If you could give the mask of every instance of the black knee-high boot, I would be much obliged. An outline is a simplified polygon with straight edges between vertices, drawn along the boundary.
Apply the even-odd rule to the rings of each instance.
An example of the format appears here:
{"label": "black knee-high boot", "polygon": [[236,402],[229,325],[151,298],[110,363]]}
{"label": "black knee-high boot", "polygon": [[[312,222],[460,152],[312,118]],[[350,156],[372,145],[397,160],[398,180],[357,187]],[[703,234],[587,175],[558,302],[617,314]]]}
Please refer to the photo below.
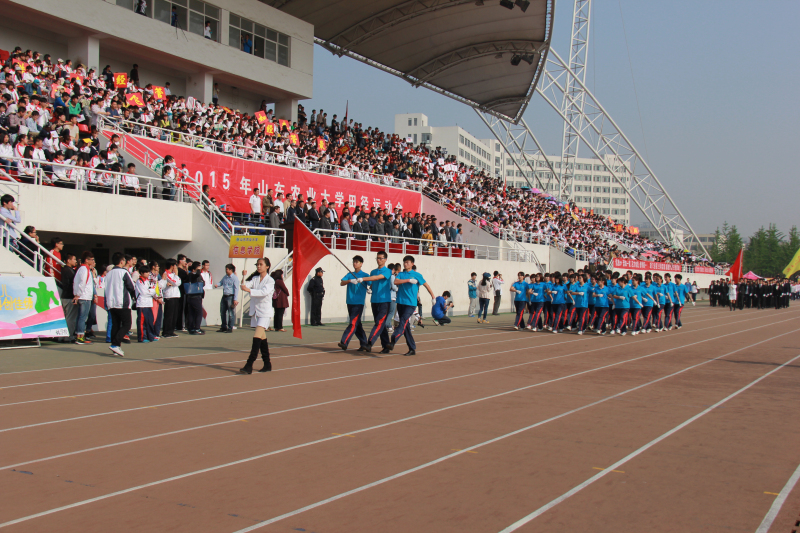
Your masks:
{"label": "black knee-high boot", "polygon": [[258,356],[260,346],[262,341],[260,338],[254,337],[253,340],[250,354],[248,359],[245,365],[239,372],[243,374],[251,374],[252,372],[253,363],[255,362]]}
{"label": "black knee-high boot", "polygon": [[272,366],[271,364],[268,343],[266,338],[260,341],[260,349],[262,357],[264,364],[263,368],[258,371],[260,372],[268,372],[272,370]]}

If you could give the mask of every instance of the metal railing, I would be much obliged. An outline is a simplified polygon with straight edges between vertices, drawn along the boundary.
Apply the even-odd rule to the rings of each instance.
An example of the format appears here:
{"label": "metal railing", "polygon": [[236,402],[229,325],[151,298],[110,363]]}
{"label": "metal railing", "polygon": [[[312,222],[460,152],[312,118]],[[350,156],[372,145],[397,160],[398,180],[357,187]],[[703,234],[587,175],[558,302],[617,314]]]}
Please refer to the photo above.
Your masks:
{"label": "metal railing", "polygon": [[[31,238],[23,232],[13,223],[9,222],[0,223],[0,235],[1,245],[9,251],[19,256],[20,259],[39,273],[44,276],[55,277],[60,280],[60,270],[65,264],[35,240]],[[15,238],[11,232],[13,230],[19,235]],[[56,269],[58,273],[56,276]]]}
{"label": "metal railing", "polygon": [[579,261],[589,261],[589,255],[586,251],[571,247],[559,241],[555,236],[536,232],[527,232],[519,230],[500,229],[500,240],[512,241],[520,243],[535,244],[549,246],[553,247]]}
{"label": "metal railing", "polygon": [[[260,162],[285,166],[348,179],[354,179],[381,185],[420,191],[422,187],[421,183],[407,180],[401,180],[389,175],[378,174],[349,167],[344,167],[308,158],[303,158],[290,154],[272,152],[265,147],[247,146],[145,124],[139,122],[101,117],[98,121],[98,130],[107,127],[120,134],[121,142],[120,147],[136,157],[124,137],[139,136],[192,148],[221,153],[223,155]],[[149,162],[146,157],[141,159],[149,168],[155,160]]]}
{"label": "metal railing", "polygon": [[328,248],[368,252],[386,251],[390,253],[414,254],[427,256],[498,260],[539,264],[534,252],[526,250],[511,249],[504,247],[465,243],[455,243],[426,239],[413,238],[398,236],[383,236],[379,237],[369,234],[322,229],[317,228],[313,232],[327,245],[326,239],[331,243]]}
{"label": "metal railing", "polygon": [[[188,180],[180,180],[170,181],[165,179],[91,168],[62,163],[12,157],[8,159],[22,165],[23,169],[17,171],[16,178],[11,174],[8,178],[35,185],[50,185],[62,188],[149,198],[158,198],[158,193],[163,200],[187,201],[194,200],[201,194],[199,183]],[[125,186],[125,180],[131,177],[138,178],[139,187]]]}

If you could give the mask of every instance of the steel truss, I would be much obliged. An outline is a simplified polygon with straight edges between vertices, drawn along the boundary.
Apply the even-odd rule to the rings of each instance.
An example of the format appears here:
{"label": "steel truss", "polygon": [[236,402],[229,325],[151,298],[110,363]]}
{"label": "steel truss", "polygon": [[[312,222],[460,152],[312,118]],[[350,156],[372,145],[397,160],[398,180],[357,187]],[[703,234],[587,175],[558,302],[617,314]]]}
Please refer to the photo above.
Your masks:
{"label": "steel truss", "polygon": [[[570,186],[573,182],[575,166],[580,142],[579,138],[568,124],[577,123],[579,128],[583,126],[582,114],[584,109],[585,95],[582,89],[574,80],[579,79],[585,84],[592,0],[574,0],[573,20],[569,64],[571,70],[575,73],[575,78],[568,79],[567,90],[575,104],[562,110],[570,120],[564,122],[562,138],[562,154],[558,179],[558,191],[560,197],[568,197],[571,190]],[[576,109],[581,112],[576,114]]]}

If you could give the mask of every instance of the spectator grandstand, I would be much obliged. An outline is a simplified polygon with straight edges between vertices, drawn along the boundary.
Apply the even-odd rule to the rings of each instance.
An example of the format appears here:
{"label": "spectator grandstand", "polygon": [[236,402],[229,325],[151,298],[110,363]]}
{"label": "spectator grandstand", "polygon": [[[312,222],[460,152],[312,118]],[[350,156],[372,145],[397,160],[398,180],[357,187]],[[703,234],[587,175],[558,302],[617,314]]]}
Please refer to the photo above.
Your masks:
{"label": "spectator grandstand", "polygon": [[479,169],[459,164],[436,148],[414,144],[345,116],[341,119],[322,110],[307,113],[300,104],[296,123],[277,118],[264,102],[253,114],[179,95],[149,84],[141,87],[133,76],[114,74],[108,67],[101,72],[19,47],[9,53],[0,50],[3,65],[0,82],[0,171],[8,180],[172,200],[190,196],[224,213],[228,232],[239,226],[278,230],[297,217],[312,227],[396,243],[403,238],[429,240],[457,249],[463,248],[463,236],[454,222],[438,220],[420,213],[347,204],[341,207],[323,201],[312,209],[300,194],[279,197],[262,190],[263,208],[246,213],[235,212],[198,191],[202,185],[183,175],[176,161],[161,161],[162,178],[141,179],[119,153],[119,138],[111,135],[105,149],[101,148],[101,130],[108,125],[122,135],[136,135],[240,158],[419,191],[482,230],[502,240],[554,246],[577,259],[608,266],[614,258],[646,259],[695,266],[715,266],[701,257],[643,237],[608,218],[533,189],[508,188]]}

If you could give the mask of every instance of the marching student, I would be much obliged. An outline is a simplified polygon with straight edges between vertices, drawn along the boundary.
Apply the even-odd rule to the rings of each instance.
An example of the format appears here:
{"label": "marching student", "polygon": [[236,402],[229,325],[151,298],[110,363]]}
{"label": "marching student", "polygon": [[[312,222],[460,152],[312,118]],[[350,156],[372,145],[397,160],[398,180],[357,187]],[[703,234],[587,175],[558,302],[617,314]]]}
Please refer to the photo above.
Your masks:
{"label": "marching student", "polygon": [[153,312],[153,305],[157,293],[156,288],[156,284],[150,280],[150,267],[143,265],[138,268],[139,277],[135,284],[137,312],[137,338],[139,343],[147,343],[155,341],[157,336],[156,326],[156,319]]}
{"label": "marching student", "polygon": [[657,298],[657,303],[658,303],[656,315],[654,322],[654,332],[660,332],[664,330],[664,319],[662,319],[663,314],[666,310],[666,302],[667,300],[665,292],[665,288],[662,283],[662,279],[659,274],[655,274],[654,277],[655,282],[654,286],[653,293]]}
{"label": "marching student", "polygon": [[594,291],[597,286],[597,279],[593,276],[589,276],[589,289],[587,294],[588,314],[588,329],[595,330],[594,326],[597,316],[596,303],[596,299],[594,296]]}
{"label": "marching student", "polygon": [[551,329],[549,325],[552,318],[552,296],[549,292],[553,286],[552,279],[549,273],[544,273],[543,286],[544,291],[543,296],[543,309],[542,313],[543,317],[543,325],[542,330],[547,329]]}
{"label": "marching student", "polygon": [[641,330],[645,333],[649,333],[652,331],[653,315],[653,307],[658,308],[659,307],[657,295],[655,291],[655,287],[652,283],[651,277],[645,277],[644,285],[640,285],[641,292],[642,316],[642,323]]}
{"label": "marching student", "polygon": [[176,323],[181,301],[181,295],[180,291],[181,279],[178,272],[178,265],[176,259],[168,259],[165,264],[164,274],[161,281],[164,301],[163,328],[162,338],[176,338],[179,336],[175,333]]}
{"label": "marching student", "polygon": [[391,339],[389,350],[393,349],[400,336],[405,336],[409,351],[403,355],[412,356],[416,354],[416,346],[409,325],[409,321],[416,307],[419,288],[420,284],[424,286],[430,294],[433,304],[435,304],[435,294],[420,273],[413,269],[414,265],[414,260],[413,256],[408,255],[403,258],[403,271],[396,275],[395,283],[398,287],[397,302],[399,317],[399,325]]}
{"label": "marching student", "polygon": [[574,322],[575,312],[576,314],[575,301],[571,292],[576,290],[575,275],[576,274],[572,273],[565,277],[565,329],[570,331]]}
{"label": "marching student", "polygon": [[664,329],[668,331],[672,329],[672,321],[673,307],[675,303],[674,296],[676,286],[671,280],[671,275],[667,272],[664,276],[663,290],[665,295],[664,312]]}
{"label": "marching student", "polygon": [[345,352],[351,338],[355,334],[360,343],[360,351],[363,351],[368,344],[368,340],[362,324],[362,317],[364,309],[368,283],[363,280],[368,277],[366,273],[362,271],[363,259],[361,256],[357,255],[352,258],[354,272],[349,272],[341,279],[340,286],[347,286],[346,295],[346,302],[348,313],[348,324],[338,345]]}
{"label": "marching student", "polygon": [[524,272],[518,272],[518,280],[512,284],[509,290],[514,296],[514,302],[516,313],[514,328],[515,330],[519,330],[524,323],[524,312],[528,302],[528,295],[527,293],[529,284],[525,282],[525,276]]}
{"label": "marching student", "polygon": [[729,311],[735,310],[737,306],[736,304],[737,296],[737,285],[734,283],[730,283],[728,286],[728,290],[727,294],[728,298]]}
{"label": "marching student", "polygon": [[552,298],[551,302],[552,316],[550,330],[554,334],[559,333],[561,323],[564,319],[566,302],[565,293],[567,288],[564,284],[564,278],[558,272],[553,275],[553,281],[550,289],[546,291]]}
{"label": "marching student", "polygon": [[676,330],[682,328],[681,314],[686,300],[690,298],[690,288],[681,282],[682,278],[681,274],[676,274],[675,279],[675,284],[674,294],[675,296],[673,308],[673,312]]}
{"label": "marching student", "polygon": [[541,273],[531,276],[531,282],[528,287],[529,301],[529,311],[530,317],[526,328],[534,332],[539,331],[541,314],[543,309],[545,295],[544,288],[543,277]]}
{"label": "marching student", "polygon": [[[251,298],[250,305],[251,326],[255,326],[255,330],[249,357],[244,367],[238,371],[243,374],[252,374],[253,364],[258,357],[260,351],[264,365],[258,372],[270,372],[272,368],[266,333],[274,312],[272,305],[272,297],[274,290],[274,279],[269,275],[270,263],[269,258],[258,258],[256,265],[256,271],[240,285],[241,290],[250,293]],[[245,269],[242,273],[243,278],[248,275]]]}
{"label": "marching student", "polygon": [[[575,325],[578,335],[582,335],[585,327],[588,313],[588,294],[590,287],[588,281],[588,277],[585,273],[582,278],[578,276],[575,283],[571,286],[569,293],[573,299],[575,315],[576,320]],[[584,283],[579,283],[580,280]]]}
{"label": "marching student", "polygon": [[391,281],[394,272],[385,265],[389,255],[384,251],[378,251],[376,257],[378,267],[362,278],[362,283],[368,283],[371,290],[371,306],[374,323],[372,330],[358,351],[371,352],[372,347],[376,340],[380,338],[382,349],[381,353],[389,353],[389,347],[391,340],[387,329],[394,315],[390,314],[393,301],[396,297],[393,293]]}
{"label": "marching student", "polygon": [[626,327],[629,316],[631,301],[633,294],[631,290],[627,285],[627,278],[624,276],[620,276],[617,281],[618,284],[611,296],[615,299],[615,307],[614,311],[615,315],[616,333],[625,336],[627,331]]}
{"label": "marching student", "polygon": [[642,328],[642,325],[640,321],[642,314],[642,304],[644,289],[640,284],[640,275],[636,274],[631,279],[629,288],[632,294],[630,302],[630,314],[631,334],[636,336]]}
{"label": "marching student", "polygon": [[602,335],[606,334],[606,324],[608,317],[609,307],[608,302],[609,288],[605,286],[605,279],[602,275],[597,278],[597,284],[593,289],[592,294],[595,299],[595,308],[597,316],[595,325],[595,329],[598,335]]}

